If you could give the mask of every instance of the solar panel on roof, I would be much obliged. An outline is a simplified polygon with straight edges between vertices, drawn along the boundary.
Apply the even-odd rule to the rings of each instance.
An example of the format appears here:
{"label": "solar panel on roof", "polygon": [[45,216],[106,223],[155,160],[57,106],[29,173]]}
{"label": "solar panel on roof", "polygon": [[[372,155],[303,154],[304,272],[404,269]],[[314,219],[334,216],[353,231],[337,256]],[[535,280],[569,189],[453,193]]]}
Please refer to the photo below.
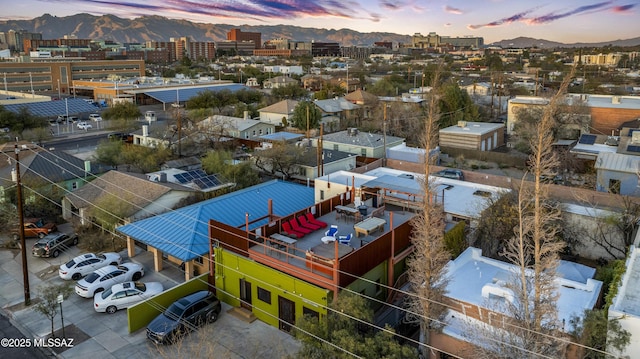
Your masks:
{"label": "solar panel on roof", "polygon": [[223,183],[214,175],[208,175],[208,176],[201,178],[196,179],[192,182],[201,189],[206,189],[216,187],[221,185]]}
{"label": "solar panel on roof", "polygon": [[96,107],[82,99],[78,99],[68,98],[70,99],[53,101],[30,103],[15,104],[5,105],[4,107],[9,111],[17,113],[23,108],[25,108],[33,115],[41,117],[54,117],[62,114],[77,115],[84,113],[96,112]]}
{"label": "solar panel on roof", "polygon": [[174,175],[174,178],[180,182],[182,184],[188,183],[194,181],[194,180],[199,178],[206,177],[207,175],[203,170],[199,169],[195,170],[193,170]]}
{"label": "solar panel on roof", "polygon": [[588,134],[584,134],[580,136],[579,143],[583,144],[592,145],[595,143],[597,135]]}
{"label": "solar panel on roof", "polygon": [[164,103],[171,103],[188,101],[193,97],[197,96],[202,92],[209,90],[215,92],[226,90],[233,92],[243,89],[251,89],[241,84],[229,84],[227,85],[216,85],[194,88],[188,88],[171,89],[156,91],[150,91],[144,93],[146,95]]}
{"label": "solar panel on roof", "polygon": [[640,153],[640,146],[634,145],[630,145],[627,147],[627,151],[630,152],[636,152]]}

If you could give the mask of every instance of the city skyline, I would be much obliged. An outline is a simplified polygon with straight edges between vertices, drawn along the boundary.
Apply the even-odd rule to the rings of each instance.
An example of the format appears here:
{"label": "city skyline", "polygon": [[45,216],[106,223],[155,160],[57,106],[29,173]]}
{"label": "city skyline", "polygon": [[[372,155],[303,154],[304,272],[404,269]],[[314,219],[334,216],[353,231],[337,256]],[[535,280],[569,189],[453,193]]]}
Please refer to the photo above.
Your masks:
{"label": "city skyline", "polygon": [[507,1],[503,0],[461,1],[372,0],[353,0],[341,3],[334,0],[321,0],[312,2],[303,0],[251,0],[229,1],[179,0],[169,2],[158,0],[132,1],[96,0],[24,0],[14,4],[0,16],[0,20],[22,20],[35,18],[45,14],[62,17],[85,12],[97,16],[109,14],[125,18],[132,18],[148,15],[155,15],[201,23],[241,25],[294,25],[303,27],[337,29],[346,28],[362,32],[387,32],[408,35],[433,32],[448,36],[474,36],[483,37],[487,43],[524,36],[566,43],[610,41],[637,37],[640,33],[640,26],[636,21],[639,5],[638,0],[583,1],[569,0],[556,4],[537,1]]}

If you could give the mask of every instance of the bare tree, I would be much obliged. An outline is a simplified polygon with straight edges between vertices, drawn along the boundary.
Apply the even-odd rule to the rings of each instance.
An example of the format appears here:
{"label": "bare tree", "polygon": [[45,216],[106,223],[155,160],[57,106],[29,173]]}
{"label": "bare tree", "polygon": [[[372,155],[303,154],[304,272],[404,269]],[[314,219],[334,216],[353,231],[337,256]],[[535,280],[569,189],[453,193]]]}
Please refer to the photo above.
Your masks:
{"label": "bare tree", "polygon": [[51,320],[51,337],[54,337],[54,319],[57,315],[60,307],[59,296],[62,295],[63,299],[67,299],[73,292],[73,288],[67,283],[60,284],[49,284],[45,285],[40,288],[40,294],[41,300],[35,305],[34,310],[44,315]]}
{"label": "bare tree", "polygon": [[412,291],[414,295],[410,297],[409,304],[412,313],[416,313],[417,317],[412,319],[418,321],[420,326],[420,343],[424,344],[420,348],[422,354],[426,356],[425,347],[430,344],[430,331],[440,329],[447,308],[441,304],[445,295],[448,282],[445,267],[451,258],[444,244],[444,214],[442,198],[436,199],[437,192],[429,179],[431,164],[430,149],[435,148],[437,144],[439,113],[438,101],[436,91],[439,79],[439,69],[433,77],[432,93],[430,93],[422,140],[422,146],[426,151],[424,163],[424,178],[422,185],[425,197],[422,209],[413,219],[414,230],[411,239],[415,249],[408,263],[408,273]]}
{"label": "bare tree", "polygon": [[506,242],[502,255],[517,268],[505,286],[514,296],[493,303],[494,307],[489,309],[502,314],[504,318],[500,323],[494,323],[489,330],[486,325],[480,327],[476,341],[490,338],[486,345],[480,348],[481,357],[502,358],[514,358],[563,357],[566,349],[566,343],[555,339],[562,336],[563,324],[559,323],[557,306],[558,290],[556,283],[556,269],[559,262],[559,254],[565,245],[559,238],[561,213],[559,205],[548,200],[547,190],[549,186],[542,182],[542,175],[553,172],[558,164],[558,159],[551,146],[555,142],[554,131],[557,123],[554,116],[568,86],[572,73],[565,78],[559,89],[532,128],[528,131],[531,154],[529,158],[529,169],[534,178],[533,183],[528,183],[523,176],[517,196],[517,223],[514,229],[514,235]]}
{"label": "bare tree", "polygon": [[305,152],[305,148],[278,142],[274,142],[272,148],[254,152],[253,156],[255,160],[255,164],[258,169],[273,176],[283,176],[289,180],[295,174],[301,159]]}

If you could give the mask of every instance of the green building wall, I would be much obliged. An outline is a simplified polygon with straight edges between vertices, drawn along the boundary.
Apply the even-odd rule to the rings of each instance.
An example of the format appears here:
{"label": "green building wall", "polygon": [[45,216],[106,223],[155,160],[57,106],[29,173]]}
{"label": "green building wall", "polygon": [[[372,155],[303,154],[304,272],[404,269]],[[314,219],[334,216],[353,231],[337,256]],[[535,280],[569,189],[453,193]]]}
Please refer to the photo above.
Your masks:
{"label": "green building wall", "polygon": [[[301,318],[307,309],[318,313],[321,321],[325,319],[327,312],[326,307],[332,298],[331,291],[314,285],[244,257],[218,247],[214,249],[215,261],[215,281],[218,298],[228,304],[235,307],[240,307],[240,287],[241,280],[251,283],[251,294],[252,312],[260,320],[275,327],[279,327],[279,319],[278,297],[282,297],[295,303],[295,319]],[[270,303],[264,300],[266,292],[270,293]],[[261,291],[262,298],[259,298],[259,287]]]}

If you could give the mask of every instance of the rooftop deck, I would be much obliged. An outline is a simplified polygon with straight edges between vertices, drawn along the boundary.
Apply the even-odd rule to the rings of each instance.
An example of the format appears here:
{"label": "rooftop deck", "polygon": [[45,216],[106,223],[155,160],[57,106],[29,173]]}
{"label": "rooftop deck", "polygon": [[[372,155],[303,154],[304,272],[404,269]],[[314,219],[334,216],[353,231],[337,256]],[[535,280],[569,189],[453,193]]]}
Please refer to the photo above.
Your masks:
{"label": "rooftop deck", "polygon": [[[385,206],[387,207],[374,208],[368,207],[366,216],[348,216],[334,211],[316,218],[326,223],[327,227],[316,230],[298,239],[292,239],[291,245],[268,237],[257,236],[256,242],[250,241],[249,250],[250,256],[258,261],[277,268],[287,272],[287,266],[292,274],[300,274],[300,268],[324,278],[333,278],[334,272],[334,260],[337,256],[341,261],[353,253],[358,256],[357,252],[370,245],[375,245],[375,242],[383,236],[389,237],[388,233],[392,230],[404,225],[416,214],[412,212],[403,210],[395,206]],[[376,218],[381,218],[385,222],[381,229],[358,235],[353,227],[372,214],[376,214]],[[322,238],[326,236],[325,232],[333,225],[338,227],[337,236],[345,236],[351,233],[352,237],[348,245],[335,242],[323,243]],[[346,270],[341,263],[340,267],[341,271]],[[390,251],[385,256],[391,256]],[[374,247],[368,250],[375,251]],[[279,233],[285,235],[284,231]]]}

